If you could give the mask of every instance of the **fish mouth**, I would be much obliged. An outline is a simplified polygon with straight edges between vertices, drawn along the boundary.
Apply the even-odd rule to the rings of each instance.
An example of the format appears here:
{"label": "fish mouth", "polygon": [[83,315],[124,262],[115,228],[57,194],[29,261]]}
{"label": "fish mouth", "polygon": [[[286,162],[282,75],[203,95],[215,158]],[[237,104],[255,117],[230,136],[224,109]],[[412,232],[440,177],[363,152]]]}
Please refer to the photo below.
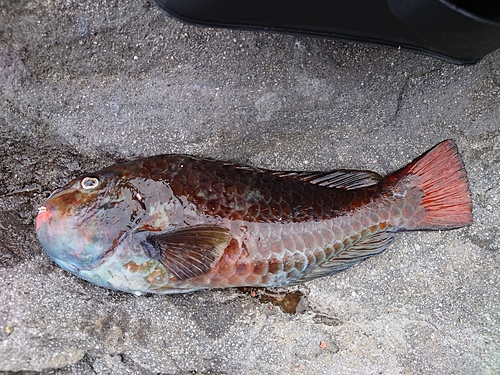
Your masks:
{"label": "fish mouth", "polygon": [[38,214],[36,220],[36,230],[38,233],[38,231],[42,225],[48,221],[51,215],[50,211],[49,210],[46,206],[41,206],[37,208],[38,212]]}

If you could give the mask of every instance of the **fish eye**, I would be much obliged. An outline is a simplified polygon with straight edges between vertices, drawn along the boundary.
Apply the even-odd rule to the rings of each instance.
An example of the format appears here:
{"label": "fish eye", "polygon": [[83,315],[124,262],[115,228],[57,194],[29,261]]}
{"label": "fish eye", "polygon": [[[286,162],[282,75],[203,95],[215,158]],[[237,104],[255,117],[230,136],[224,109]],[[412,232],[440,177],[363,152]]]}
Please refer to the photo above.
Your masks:
{"label": "fish eye", "polygon": [[95,177],[85,177],[81,182],[81,187],[86,190],[88,190],[96,188],[100,183],[99,179]]}

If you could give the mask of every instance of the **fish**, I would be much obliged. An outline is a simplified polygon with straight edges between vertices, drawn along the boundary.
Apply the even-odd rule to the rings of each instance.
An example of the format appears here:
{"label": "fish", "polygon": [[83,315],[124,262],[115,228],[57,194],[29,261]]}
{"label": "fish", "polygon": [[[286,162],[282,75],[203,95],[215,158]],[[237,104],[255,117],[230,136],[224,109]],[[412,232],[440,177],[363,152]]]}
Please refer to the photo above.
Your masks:
{"label": "fish", "polygon": [[314,172],[274,171],[184,155],[174,154],[149,157],[113,166],[77,177],[52,193],[39,209],[36,221],[37,237],[46,252],[59,266],[78,277],[105,288],[142,295],[148,293],[166,294],[190,292],[201,289],[239,287],[284,287],[335,274],[386,250],[397,233],[401,231],[457,229],[472,224],[472,200],[464,165],[454,140],[445,140],[404,167],[383,177],[372,171],[342,169]]}

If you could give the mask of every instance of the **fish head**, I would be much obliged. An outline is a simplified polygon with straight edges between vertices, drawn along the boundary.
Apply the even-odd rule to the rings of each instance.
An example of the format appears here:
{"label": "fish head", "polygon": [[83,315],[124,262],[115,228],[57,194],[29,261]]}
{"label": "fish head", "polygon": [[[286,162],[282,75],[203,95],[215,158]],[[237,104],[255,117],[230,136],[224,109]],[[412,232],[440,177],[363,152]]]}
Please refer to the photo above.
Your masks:
{"label": "fish head", "polygon": [[61,188],[53,192],[40,208],[36,221],[36,229],[38,238],[45,250],[53,260],[63,268],[73,273],[77,273],[81,270],[91,269],[99,264],[119,243],[124,235],[131,230],[145,210],[144,204],[139,193],[124,169],[117,168],[113,169],[108,168],[99,172],[83,175],[71,181]]}

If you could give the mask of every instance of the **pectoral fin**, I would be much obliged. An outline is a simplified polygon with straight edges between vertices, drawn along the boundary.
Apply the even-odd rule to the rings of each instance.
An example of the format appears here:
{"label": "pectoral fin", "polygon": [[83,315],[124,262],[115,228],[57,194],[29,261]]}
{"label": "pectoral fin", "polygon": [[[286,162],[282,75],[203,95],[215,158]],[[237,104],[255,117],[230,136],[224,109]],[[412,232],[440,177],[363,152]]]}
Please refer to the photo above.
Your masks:
{"label": "pectoral fin", "polygon": [[184,280],[207,273],[219,260],[224,250],[230,242],[231,238],[229,229],[221,226],[213,225],[197,225],[160,232],[143,232],[137,233],[137,239],[151,257],[159,262],[175,277],[179,280]]}

